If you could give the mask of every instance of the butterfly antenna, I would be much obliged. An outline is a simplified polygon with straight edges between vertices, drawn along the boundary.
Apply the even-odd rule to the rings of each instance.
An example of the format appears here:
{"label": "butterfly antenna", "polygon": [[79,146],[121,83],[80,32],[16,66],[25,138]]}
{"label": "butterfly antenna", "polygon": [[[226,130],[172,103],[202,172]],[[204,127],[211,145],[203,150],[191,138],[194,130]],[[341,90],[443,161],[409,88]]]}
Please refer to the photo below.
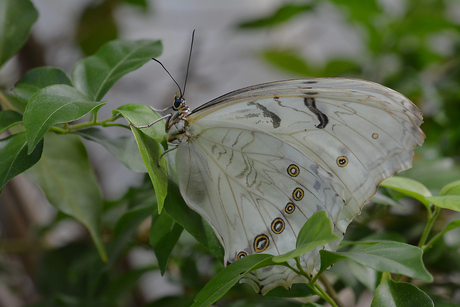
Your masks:
{"label": "butterfly antenna", "polygon": [[176,80],[175,80],[171,74],[160,61],[154,58],[151,59],[153,60],[161,65],[162,67],[168,74],[178,87],[180,93],[180,97],[183,97],[183,93],[179,85]]}
{"label": "butterfly antenna", "polygon": [[182,99],[184,94],[185,96],[185,93],[187,81],[191,59],[193,47],[194,40],[195,30],[193,30],[192,34],[190,50],[189,55],[187,66],[186,75],[185,74],[184,90],[182,95],[181,96]]}

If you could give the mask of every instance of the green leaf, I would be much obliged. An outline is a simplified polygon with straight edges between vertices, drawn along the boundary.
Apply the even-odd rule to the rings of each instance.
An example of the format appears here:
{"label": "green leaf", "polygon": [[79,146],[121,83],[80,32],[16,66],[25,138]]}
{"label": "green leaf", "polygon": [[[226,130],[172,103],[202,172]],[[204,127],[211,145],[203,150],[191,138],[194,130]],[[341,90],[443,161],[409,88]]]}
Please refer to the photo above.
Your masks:
{"label": "green leaf", "polygon": [[24,125],[26,129],[29,154],[50,128],[55,124],[68,122],[76,120],[82,117],[89,112],[97,107],[104,105],[106,103],[88,101],[83,95],[74,88],[67,85],[53,85],[42,89],[35,93],[30,100],[26,108],[24,115]]}
{"label": "green leaf", "polygon": [[429,210],[430,203],[425,199],[433,194],[421,183],[415,180],[403,177],[396,176],[398,177],[392,177],[385,180],[379,185],[399,192],[416,199],[423,203]]}
{"label": "green leaf", "polygon": [[26,136],[25,132],[22,132],[0,140],[0,162],[0,192],[8,181],[31,167],[39,161],[43,150],[43,142],[40,142],[33,152],[29,156],[27,153],[27,149]]}
{"label": "green leaf", "polygon": [[270,266],[278,264],[272,261],[272,255],[262,254],[256,254],[247,256],[235,262],[228,266],[220,272],[210,281],[206,285],[197,295],[195,298],[195,303],[191,306],[196,307],[209,306],[215,302],[220,298],[243,277],[249,273],[257,269]]}
{"label": "green leaf", "polygon": [[72,85],[71,81],[65,72],[57,68],[51,67],[39,67],[30,70],[22,77],[20,81],[16,83],[14,89],[12,90],[18,99],[23,102],[27,104],[31,97],[39,90],[48,86],[59,84],[69,85],[70,86]]}
{"label": "green leaf", "polygon": [[224,250],[214,232],[207,222],[203,220],[199,214],[189,208],[181,196],[179,188],[175,182],[169,179],[168,186],[168,193],[165,202],[165,210],[171,218],[172,218],[185,228],[195,239],[203,245],[222,263],[224,262]]}
{"label": "green leaf", "polygon": [[460,212],[460,195],[447,195],[445,196],[426,197],[426,200],[435,205],[435,206]]}
{"label": "green leaf", "polygon": [[179,224],[174,221],[164,210],[161,214],[154,213],[152,216],[152,222],[150,230],[150,244],[153,248],[158,261],[159,268],[160,266],[161,275],[164,275],[169,257],[181,234],[184,228]]}
{"label": "green leaf", "polygon": [[25,43],[29,35],[30,30],[32,26],[38,18],[38,12],[29,0],[2,0],[0,3],[0,67],[10,58],[20,50],[20,49]]}
{"label": "green leaf", "polygon": [[15,111],[8,110],[0,112],[0,134],[1,134],[8,129],[13,126],[22,122],[22,114],[19,113]]}
{"label": "green leaf", "polygon": [[320,253],[321,265],[320,270],[315,276],[315,280],[328,268],[333,264],[345,259],[347,259],[347,257],[337,252],[333,252],[326,250],[320,250],[319,253]]}
{"label": "green leaf", "polygon": [[[147,125],[151,123],[160,118],[160,115],[147,106],[138,104],[128,104],[120,107],[113,111],[114,115],[118,113],[122,114],[128,122],[136,126],[142,126]],[[166,121],[161,121],[147,128],[142,128],[141,131],[163,145],[165,149],[167,145],[166,140],[165,125]]]}
{"label": "green leaf", "polygon": [[158,213],[161,213],[167,193],[168,177],[166,161],[164,158],[160,159],[162,152],[161,145],[153,139],[148,136],[137,128],[132,127],[132,131],[135,137],[141,155],[155,190],[156,198],[157,199]]}
{"label": "green leaf", "polygon": [[43,190],[49,202],[58,210],[74,218],[83,224],[87,228],[93,239],[103,261],[107,260],[101,236],[101,207],[102,203],[101,196],[97,182],[88,160],[88,156],[85,148],[78,136],[69,134],[67,135],[58,135],[49,133],[45,136],[45,148],[41,159],[28,173],[32,178]]}
{"label": "green leaf", "polygon": [[460,227],[460,220],[456,220],[451,222],[446,226],[446,227],[440,234],[441,236],[450,231],[459,227]]}
{"label": "green leaf", "polygon": [[[327,256],[335,259],[332,260],[339,260],[344,257],[352,260],[360,264],[374,269],[381,272],[388,272],[398,274],[402,274],[412,278],[416,278],[426,282],[430,282],[434,279],[424,266],[422,259],[423,251],[419,247],[397,242],[386,242],[366,246],[359,250],[351,252],[339,252],[319,251],[323,260],[323,254],[336,254],[336,256],[332,255]],[[329,260],[329,265],[333,263]]]}
{"label": "green leaf", "polygon": [[287,71],[293,73],[297,74],[301,76],[310,76],[314,74],[313,70],[306,62],[296,51],[291,50],[287,50],[267,49],[262,54],[263,59],[274,66]]}
{"label": "green leaf", "polygon": [[318,211],[308,219],[299,232],[296,243],[296,249],[287,253],[273,257],[273,261],[279,263],[298,257],[303,254],[316,248],[317,247],[322,246],[339,238],[338,236],[333,233],[331,221],[325,211]]}
{"label": "green leaf", "polygon": [[138,284],[140,278],[146,273],[153,270],[155,270],[158,268],[155,266],[149,266],[138,269],[131,269],[125,274],[115,280],[111,281],[108,285],[107,289],[105,290],[103,295],[110,301],[114,302],[125,294],[133,290]]}
{"label": "green leaf", "polygon": [[459,181],[455,181],[451,183],[450,183],[443,187],[440,193],[440,196],[451,195],[460,195],[460,179]]}
{"label": "green leaf", "polygon": [[428,295],[412,284],[392,281],[389,273],[384,273],[380,284],[374,292],[374,298],[370,307],[385,307],[389,306],[400,307],[434,307],[434,303]]}
{"label": "green leaf", "polygon": [[138,229],[140,224],[147,218],[155,211],[156,207],[155,205],[150,204],[143,206],[134,208],[129,210],[122,215],[115,226],[115,227],[112,239],[107,247],[109,258],[107,265],[109,269],[117,260],[123,250],[126,246],[129,241],[132,240]]}
{"label": "green leaf", "polygon": [[107,43],[103,46],[92,56],[83,59],[76,63],[72,73],[72,77],[75,87],[85,95],[90,100],[100,101],[117,80],[128,73],[137,69],[149,61],[154,57],[161,55],[162,49],[162,45],[160,41],[145,40],[131,41],[118,40]]}
{"label": "green leaf", "polygon": [[291,3],[293,4],[285,4],[272,14],[270,16],[262,18],[241,23],[237,26],[240,28],[245,29],[269,27],[281,24],[289,20],[295,16],[305,12],[312,11],[312,5],[302,4],[297,4]]}
{"label": "green leaf", "polygon": [[116,3],[112,1],[102,1],[95,5],[95,4],[91,2],[85,7],[78,24],[76,36],[76,39],[82,50],[86,55],[90,55],[96,52],[103,44],[115,39],[118,37],[118,29],[114,19],[114,9],[116,9]]}
{"label": "green leaf", "polygon": [[23,114],[26,107],[26,103],[23,102],[19,100],[16,96],[4,91],[0,89],[0,107],[4,110],[15,110]]}
{"label": "green leaf", "polygon": [[284,286],[279,286],[271,290],[266,294],[264,295],[265,297],[278,298],[287,298],[306,297],[311,296],[316,294],[311,288],[306,285],[308,284],[300,283],[296,283],[298,284],[293,284],[289,290],[283,287]]}
{"label": "green leaf", "polygon": [[136,144],[134,137],[123,136],[114,138],[112,137],[102,129],[92,127],[90,128],[76,131],[77,134],[87,139],[98,143],[104,147],[115,157],[129,169],[135,172],[143,173],[147,172],[141,156]]}

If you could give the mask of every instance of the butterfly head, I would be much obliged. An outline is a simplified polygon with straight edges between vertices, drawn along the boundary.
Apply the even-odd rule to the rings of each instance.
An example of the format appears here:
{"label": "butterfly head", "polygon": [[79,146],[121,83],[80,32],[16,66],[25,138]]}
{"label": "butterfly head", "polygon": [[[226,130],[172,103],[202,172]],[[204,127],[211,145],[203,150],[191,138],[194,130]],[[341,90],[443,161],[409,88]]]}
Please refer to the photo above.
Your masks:
{"label": "butterfly head", "polygon": [[185,109],[188,109],[188,106],[186,105],[186,101],[181,95],[180,97],[176,94],[174,98],[173,105],[172,104],[172,109],[175,111],[181,111]]}

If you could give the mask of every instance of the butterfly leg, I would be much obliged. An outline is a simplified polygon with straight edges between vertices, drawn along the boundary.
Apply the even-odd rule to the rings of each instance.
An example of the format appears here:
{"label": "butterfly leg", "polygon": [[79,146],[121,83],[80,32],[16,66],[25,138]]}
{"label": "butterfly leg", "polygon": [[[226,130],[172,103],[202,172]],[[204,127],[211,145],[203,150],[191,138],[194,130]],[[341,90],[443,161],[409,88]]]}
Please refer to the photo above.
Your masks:
{"label": "butterfly leg", "polygon": [[171,148],[162,153],[158,161],[158,167],[160,167],[160,163],[163,156],[167,153],[177,149],[179,145],[180,144],[175,144],[173,145],[169,145],[174,147],[172,148]]}
{"label": "butterfly leg", "polygon": [[161,113],[165,112],[171,108],[173,107],[171,106],[166,107],[168,108],[160,109],[155,109],[154,107],[150,106],[149,106],[152,110],[156,112]]}
{"label": "butterfly leg", "polygon": [[135,125],[131,123],[131,127],[132,126],[139,129],[146,128],[150,127],[156,123],[164,119],[168,118],[172,116],[172,114],[168,114],[164,116],[147,125],[139,126],[135,126]]}

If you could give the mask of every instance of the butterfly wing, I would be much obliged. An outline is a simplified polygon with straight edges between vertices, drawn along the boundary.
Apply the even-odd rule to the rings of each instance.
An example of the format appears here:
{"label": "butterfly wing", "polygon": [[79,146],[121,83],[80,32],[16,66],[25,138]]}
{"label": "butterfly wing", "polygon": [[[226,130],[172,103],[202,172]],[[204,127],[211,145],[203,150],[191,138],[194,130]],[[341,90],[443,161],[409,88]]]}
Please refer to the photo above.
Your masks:
{"label": "butterfly wing", "polygon": [[256,127],[268,132],[290,144],[338,177],[345,188],[343,198],[347,201],[336,223],[339,229],[344,232],[354,216],[360,213],[362,207],[375,192],[379,184],[385,179],[411,166],[414,147],[422,145],[425,136],[419,127],[422,122],[421,112],[413,103],[404,96],[390,89],[372,82],[350,79],[298,79],[257,85],[226,94],[194,110],[188,118],[190,124],[198,123],[202,120],[212,120]]}
{"label": "butterfly wing", "polygon": [[[414,147],[422,144],[425,136],[419,127],[422,121],[421,112],[404,96],[387,88],[371,82],[347,79],[298,79],[257,85],[229,93],[197,108],[187,117],[189,138],[179,146],[176,158],[181,193],[188,205],[202,215],[214,229],[225,249],[225,260],[231,262],[244,255],[262,252],[277,255],[294,249],[296,236],[308,217],[319,210],[326,211],[332,222],[336,233],[343,235],[348,225],[374,193],[381,181],[411,166]],[[257,270],[247,281],[263,293],[278,285],[289,287],[296,277],[292,272],[278,266],[267,269]],[[319,267],[318,251],[313,251],[302,256],[304,269],[312,275]],[[335,251],[340,239],[325,247]]]}
{"label": "butterfly wing", "polygon": [[[309,217],[318,211],[324,210],[333,222],[337,220],[344,202],[334,186],[341,187],[338,179],[290,144],[256,127],[237,125],[227,122],[222,123],[210,120],[201,120],[191,126],[189,132],[192,136],[189,141],[180,145],[176,154],[176,165],[181,193],[189,206],[205,218],[214,229],[225,248],[225,262],[230,263],[246,255],[262,252],[276,255],[285,253],[294,249],[298,232]],[[297,276],[294,272],[281,266],[276,266],[257,271],[246,280],[258,290],[265,293],[278,285],[289,287]],[[303,255],[302,259],[304,268],[312,274],[319,269],[318,250]],[[325,248],[336,249],[340,239]],[[342,231],[337,231],[338,235],[343,236]]]}

